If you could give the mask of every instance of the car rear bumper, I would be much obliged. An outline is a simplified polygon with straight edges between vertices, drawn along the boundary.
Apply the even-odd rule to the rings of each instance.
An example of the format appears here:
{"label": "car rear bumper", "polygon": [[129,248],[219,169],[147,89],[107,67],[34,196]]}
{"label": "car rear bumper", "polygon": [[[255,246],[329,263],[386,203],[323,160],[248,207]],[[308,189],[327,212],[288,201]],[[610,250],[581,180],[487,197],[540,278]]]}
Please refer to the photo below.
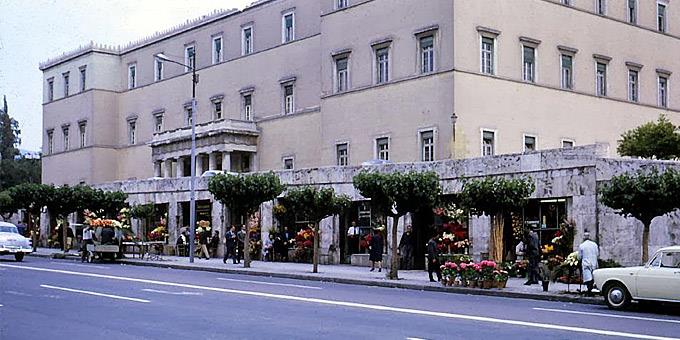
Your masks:
{"label": "car rear bumper", "polygon": [[32,249],[30,247],[28,248],[16,248],[0,247],[0,255],[5,255],[21,253],[28,254],[28,253],[32,253]]}

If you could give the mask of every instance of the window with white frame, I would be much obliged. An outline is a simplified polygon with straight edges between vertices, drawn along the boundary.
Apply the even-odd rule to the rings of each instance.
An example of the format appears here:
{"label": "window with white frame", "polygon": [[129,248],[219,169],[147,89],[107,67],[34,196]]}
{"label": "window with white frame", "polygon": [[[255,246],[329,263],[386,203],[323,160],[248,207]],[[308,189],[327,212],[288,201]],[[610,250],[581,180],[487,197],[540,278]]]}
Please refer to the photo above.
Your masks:
{"label": "window with white frame", "polygon": [[243,114],[244,120],[248,121],[252,121],[253,119],[253,95],[252,93],[242,94],[243,106]]}
{"label": "window with white frame", "polygon": [[341,9],[345,8],[349,6],[349,0],[335,0],[336,8],[337,9]]}
{"label": "window with white frame", "polygon": [[389,62],[390,54],[390,50],[389,46],[388,46],[375,49],[375,54],[376,64],[375,68],[376,70],[376,83],[379,84],[387,83],[390,78],[389,74],[390,60]]}
{"label": "window with white frame", "polygon": [[79,68],[80,76],[80,92],[84,92],[86,89],[86,66],[82,66]]}
{"label": "window with white frame", "polygon": [[386,161],[390,159],[389,154],[389,138],[387,137],[376,138],[376,154],[378,159],[380,160],[384,160]]}
{"label": "window with white frame", "polygon": [[194,118],[193,110],[191,105],[185,105],[185,125],[187,126],[191,126]]}
{"label": "window with white frame", "polygon": [[495,155],[495,132],[490,130],[482,130],[482,140],[481,144],[482,148],[482,156],[491,156]]}
{"label": "window with white frame", "polygon": [[247,27],[242,28],[242,55],[247,55],[253,53],[253,29],[252,25]]}
{"label": "window with white frame", "polygon": [[163,61],[155,57],[154,61],[155,65],[154,70],[154,77],[155,81],[158,81],[163,80],[164,76],[164,65]]}
{"label": "window with white frame", "polygon": [[628,100],[632,102],[639,102],[639,71],[636,69],[628,69]]}
{"label": "window with white frame", "polygon": [[47,98],[48,102],[50,102],[54,100],[54,78],[50,78],[48,79],[47,80]]}
{"label": "window with white frame", "polygon": [[294,83],[287,83],[283,85],[283,97],[284,113],[286,114],[290,114],[294,113],[295,109],[294,90]]}
{"label": "window with white frame", "polygon": [[283,169],[286,170],[293,170],[294,168],[294,158],[292,157],[287,157],[283,158]]}
{"label": "window with white frame", "polygon": [[67,97],[69,94],[70,72],[66,72],[62,74],[63,82],[64,86],[63,90],[64,94],[64,97]]}
{"label": "window with white frame", "polygon": [[223,40],[222,36],[216,36],[212,38],[212,63],[215,64],[219,63],[223,61]]}
{"label": "window with white frame", "polygon": [[435,71],[435,39],[434,35],[428,35],[426,36],[420,37],[419,41],[420,45],[420,53],[421,69],[421,73],[425,74],[427,73],[431,73]]}
{"label": "window with white frame", "polygon": [[194,45],[190,45],[185,47],[185,72],[189,72],[190,71],[196,67],[196,49]]}
{"label": "window with white frame", "polygon": [[212,101],[213,107],[213,114],[214,120],[219,120],[223,118],[223,112],[222,114],[223,104],[221,99],[219,99],[217,100]]}
{"label": "window with white frame", "polygon": [[638,0],[627,0],[627,12],[628,22],[632,24],[637,24],[638,10]]}
{"label": "window with white frame", "polygon": [[154,115],[154,132],[157,133],[163,132],[164,127],[163,122],[164,124],[164,113],[160,112],[155,114]]}
{"label": "window with white frame", "polygon": [[87,123],[85,122],[80,122],[79,125],[79,132],[80,148],[82,148],[86,147],[87,141],[86,139],[87,135],[86,136]]}
{"label": "window with white frame", "polygon": [[336,160],[337,160],[336,164],[339,166],[345,166],[349,165],[349,147],[348,143],[342,143],[336,145]]}
{"label": "window with white frame", "polygon": [[606,0],[595,0],[595,10],[597,14],[601,15],[605,15],[606,13]]}
{"label": "window with white frame", "polygon": [[137,83],[136,64],[132,64],[128,66],[128,89],[134,89],[137,85]]}
{"label": "window with white frame", "polygon": [[294,12],[288,12],[283,15],[282,20],[282,43],[286,43],[295,40],[295,17]]}
{"label": "window with white frame", "polygon": [[63,141],[63,151],[68,151],[70,148],[70,126],[67,125],[62,127]]}
{"label": "window with white frame", "polygon": [[561,147],[564,148],[573,148],[574,146],[574,142],[573,140],[563,139],[561,142]]}
{"label": "window with white frame", "polygon": [[596,96],[607,96],[607,64],[602,62],[596,62]]}
{"label": "window with white frame", "polygon": [[137,135],[137,128],[136,119],[130,119],[132,120],[128,120],[128,141],[129,145],[135,145],[137,141],[136,137]]}
{"label": "window with white frame", "polygon": [[349,56],[342,56],[344,57],[339,57],[335,59],[335,80],[336,84],[335,88],[337,93],[347,91],[349,87]]}
{"label": "window with white frame", "polygon": [[524,45],[522,46],[523,64],[523,80],[529,82],[535,82],[535,78],[536,64],[535,62],[536,50],[534,47]]}
{"label": "window with white frame", "polygon": [[569,89],[569,90],[573,89],[573,56],[566,54],[561,54],[561,87],[564,89]]}
{"label": "window with white frame", "polygon": [[667,108],[668,106],[668,77],[665,75],[658,75],[658,105],[661,107]]}
{"label": "window with white frame", "polygon": [[485,74],[494,75],[495,73],[495,60],[494,62],[495,54],[495,38],[483,36],[481,38],[481,57],[480,61],[481,67],[481,72]]}
{"label": "window with white frame", "polygon": [[524,145],[523,150],[525,152],[535,151],[537,147],[537,138],[534,136],[525,134],[523,138],[524,139],[523,144]]}
{"label": "window with white frame", "polygon": [[47,130],[47,154],[53,154],[54,150],[54,131],[52,130]]}
{"label": "window with white frame", "polygon": [[426,162],[435,161],[435,151],[434,130],[429,130],[427,131],[421,131],[420,134],[421,158],[421,161]]}
{"label": "window with white frame", "polygon": [[661,1],[657,2],[657,28],[659,32],[664,32],[664,34],[667,30],[667,4],[664,2],[659,2]]}
{"label": "window with white frame", "polygon": [[561,2],[562,4],[567,6],[571,6],[571,0],[561,0]]}

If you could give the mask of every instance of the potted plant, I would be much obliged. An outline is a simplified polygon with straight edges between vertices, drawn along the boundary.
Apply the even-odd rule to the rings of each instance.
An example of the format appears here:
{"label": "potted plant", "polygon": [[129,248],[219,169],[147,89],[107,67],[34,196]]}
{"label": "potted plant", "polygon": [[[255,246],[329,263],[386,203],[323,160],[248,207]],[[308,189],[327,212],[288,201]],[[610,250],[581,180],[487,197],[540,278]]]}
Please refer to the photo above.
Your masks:
{"label": "potted plant", "polygon": [[495,270],[494,273],[494,278],[495,288],[504,288],[506,287],[509,276],[508,272],[504,270]]}
{"label": "potted plant", "polygon": [[480,262],[479,266],[481,271],[481,277],[483,281],[482,288],[487,289],[491,289],[494,285],[494,272],[497,266],[495,262],[489,260],[485,260]]}

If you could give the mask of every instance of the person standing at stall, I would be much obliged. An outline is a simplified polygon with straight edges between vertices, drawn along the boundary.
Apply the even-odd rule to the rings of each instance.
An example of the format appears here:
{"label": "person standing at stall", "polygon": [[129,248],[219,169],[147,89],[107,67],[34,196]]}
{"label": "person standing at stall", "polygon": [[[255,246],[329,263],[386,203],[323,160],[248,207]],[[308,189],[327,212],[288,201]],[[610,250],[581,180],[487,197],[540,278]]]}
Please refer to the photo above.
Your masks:
{"label": "person standing at stall", "polygon": [[245,226],[241,226],[239,230],[236,235],[237,239],[237,263],[240,263],[241,259],[243,259],[244,254],[244,246],[246,239]]}
{"label": "person standing at stall", "polygon": [[205,229],[203,229],[199,235],[200,252],[199,258],[204,258],[208,261],[210,259],[210,255],[208,249],[209,238],[210,234],[209,230]]}
{"label": "person standing at stall", "polygon": [[384,243],[380,231],[376,229],[373,229],[370,245],[370,253],[369,258],[372,263],[370,271],[375,271],[376,262],[378,265],[378,272],[381,272],[382,266],[382,262]]}
{"label": "person standing at stall", "polygon": [[413,246],[412,228],[411,225],[408,225],[400,240],[399,247],[400,256],[401,268],[407,270],[412,268]]}
{"label": "person standing at stall", "polygon": [[429,240],[427,244],[428,269],[428,273],[430,282],[436,282],[433,277],[433,273],[436,273],[439,282],[442,278],[439,257],[439,250],[436,243],[435,238],[437,236],[432,236]]}
{"label": "person standing at stall", "polygon": [[527,274],[528,278],[524,285],[528,285],[537,284],[540,278],[538,271],[539,262],[540,258],[540,249],[539,243],[538,236],[536,232],[532,230],[525,234],[526,240],[525,253],[529,263],[527,270]]}
{"label": "person standing at stall", "polygon": [[225,235],[225,252],[223,262],[225,265],[227,260],[230,256],[232,258],[233,264],[239,263],[236,253],[236,239],[237,239],[234,226],[232,226],[229,231]]}
{"label": "person standing at stall", "polygon": [[89,225],[85,225],[85,226],[82,232],[81,258],[81,262],[85,262],[88,258],[89,256],[89,252],[87,248],[87,245],[92,244],[94,244],[93,240],[93,236],[94,234],[92,229]]}
{"label": "person standing at stall", "polygon": [[591,238],[589,231],[584,231],[584,241],[580,244],[578,249],[579,259],[581,260],[582,274],[582,281],[587,287],[587,295],[591,295],[594,283],[593,272],[598,266],[599,249],[597,244],[589,238]]}

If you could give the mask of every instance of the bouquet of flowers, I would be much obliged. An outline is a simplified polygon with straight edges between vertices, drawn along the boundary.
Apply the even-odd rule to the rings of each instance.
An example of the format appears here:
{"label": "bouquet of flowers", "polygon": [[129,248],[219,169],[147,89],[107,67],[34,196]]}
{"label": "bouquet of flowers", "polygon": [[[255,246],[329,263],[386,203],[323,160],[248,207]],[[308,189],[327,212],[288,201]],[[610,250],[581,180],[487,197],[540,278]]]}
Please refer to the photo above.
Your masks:
{"label": "bouquet of flowers", "polygon": [[578,252],[573,252],[569,254],[563,263],[563,265],[569,266],[570,267],[574,267],[578,266],[579,261],[578,256]]}
{"label": "bouquet of flowers", "polygon": [[166,226],[160,225],[154,229],[150,232],[149,232],[147,236],[150,241],[164,241],[166,236],[167,236],[167,231],[165,227]]}
{"label": "bouquet of flowers", "polygon": [[489,260],[484,260],[479,263],[481,274],[481,278],[485,280],[492,280],[494,276],[494,272],[497,268],[497,264],[493,261]]}
{"label": "bouquet of flowers", "polygon": [[303,229],[297,233],[295,237],[296,245],[297,248],[310,248],[313,246],[314,236],[314,231],[311,229]]}

